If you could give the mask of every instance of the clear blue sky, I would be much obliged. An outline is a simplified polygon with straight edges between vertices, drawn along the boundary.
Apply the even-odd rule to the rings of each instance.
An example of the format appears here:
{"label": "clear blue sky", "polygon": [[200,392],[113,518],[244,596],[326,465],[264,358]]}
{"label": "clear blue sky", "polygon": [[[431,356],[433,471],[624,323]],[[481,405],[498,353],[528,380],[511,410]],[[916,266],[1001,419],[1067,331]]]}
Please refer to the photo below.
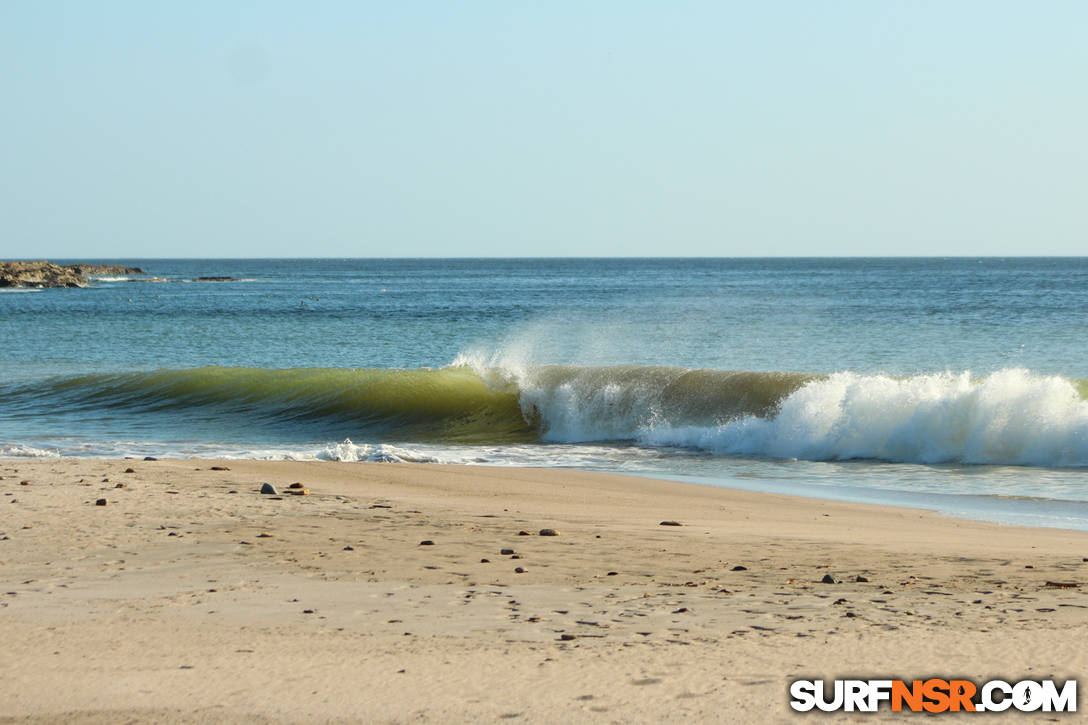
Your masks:
{"label": "clear blue sky", "polygon": [[0,258],[167,256],[489,256],[981,254],[1088,254],[1088,2],[774,2],[269,2],[0,0]]}

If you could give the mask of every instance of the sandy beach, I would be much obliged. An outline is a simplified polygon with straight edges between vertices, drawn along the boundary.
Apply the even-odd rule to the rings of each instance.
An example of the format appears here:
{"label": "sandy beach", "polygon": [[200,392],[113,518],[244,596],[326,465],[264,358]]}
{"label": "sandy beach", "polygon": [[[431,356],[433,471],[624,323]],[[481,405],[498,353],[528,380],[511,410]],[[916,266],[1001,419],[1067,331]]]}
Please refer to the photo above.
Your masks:
{"label": "sandy beach", "polygon": [[[0,723],[61,723],[615,722],[787,722],[802,717],[789,710],[788,683],[796,678],[957,676],[972,679],[1077,678],[1088,665],[1088,533],[1012,527],[947,518],[919,510],[859,505],[574,471],[431,465],[245,461],[52,459],[0,461]],[[1041,721],[1038,714],[989,716],[989,721]],[[894,719],[884,713],[851,716],[858,721]],[[267,481],[280,495],[258,493]]]}

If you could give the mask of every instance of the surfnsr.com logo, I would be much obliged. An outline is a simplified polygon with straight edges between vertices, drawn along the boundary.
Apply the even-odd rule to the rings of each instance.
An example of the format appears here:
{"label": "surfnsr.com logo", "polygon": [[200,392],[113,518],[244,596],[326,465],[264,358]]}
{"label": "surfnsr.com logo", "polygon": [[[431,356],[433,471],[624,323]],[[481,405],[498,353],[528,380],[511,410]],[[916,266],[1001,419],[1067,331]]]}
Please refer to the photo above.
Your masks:
{"label": "surfnsr.com logo", "polygon": [[796,680],[790,684],[790,706],[794,711],[805,712],[817,709],[821,711],[877,712],[885,702],[893,712],[906,711],[934,713],[953,712],[999,712],[1011,709],[1023,712],[1075,712],[1077,708],[1077,680],[1067,680],[1060,686],[1053,680],[1007,682],[1002,680],[992,680],[979,685],[969,680],[932,678],[924,680],[906,680],[850,679],[834,680],[828,688],[823,680]]}

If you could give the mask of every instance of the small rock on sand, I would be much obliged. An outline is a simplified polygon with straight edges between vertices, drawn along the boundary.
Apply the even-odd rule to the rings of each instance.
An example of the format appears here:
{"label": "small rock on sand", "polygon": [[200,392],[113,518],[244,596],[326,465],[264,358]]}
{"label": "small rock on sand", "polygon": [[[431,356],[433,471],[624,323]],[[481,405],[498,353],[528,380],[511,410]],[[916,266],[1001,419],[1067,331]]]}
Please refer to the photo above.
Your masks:
{"label": "small rock on sand", "polygon": [[130,467],[125,469],[124,473],[133,473],[137,472],[132,468]]}
{"label": "small rock on sand", "polygon": [[861,575],[857,575],[854,580],[859,583],[866,583],[869,581],[865,576]]}
{"label": "small rock on sand", "polygon": [[522,567],[516,567],[514,571],[519,574],[521,573],[525,573],[526,570]]}
{"label": "small rock on sand", "polygon": [[419,543],[420,546],[430,546],[434,545],[434,541],[430,540],[424,540]]}
{"label": "small rock on sand", "polygon": [[150,456],[145,456],[143,460],[146,461],[157,461],[158,459],[154,457]]}
{"label": "small rock on sand", "polygon": [[211,465],[210,470],[215,471],[227,471],[231,470],[227,467],[223,466],[212,466]]}
{"label": "small rock on sand", "polygon": [[733,567],[732,567],[731,571],[746,571],[747,569],[748,568],[742,565],[738,565]]}
{"label": "small rock on sand", "polygon": [[683,525],[676,521],[666,520],[660,522],[659,526],[680,526]]}
{"label": "small rock on sand", "polygon": [[291,483],[288,487],[290,489],[303,489],[304,485],[300,482],[293,482],[295,483]]}
{"label": "small rock on sand", "polygon": [[539,536],[559,536],[558,532],[554,529],[548,528],[544,528],[539,531]]}
{"label": "small rock on sand", "polygon": [[103,498],[101,498],[96,500],[95,505],[98,506],[106,506],[108,503],[107,499]]}
{"label": "small rock on sand", "polygon": [[261,494],[276,495],[278,492],[275,487],[271,484],[266,482],[262,484],[260,491]]}
{"label": "small rock on sand", "polygon": [[829,584],[833,584],[837,583],[835,579],[829,574],[825,574],[819,583]]}
{"label": "small rock on sand", "polygon": [[500,550],[500,554],[503,555],[512,555],[516,552],[513,549],[509,548],[504,548]]}

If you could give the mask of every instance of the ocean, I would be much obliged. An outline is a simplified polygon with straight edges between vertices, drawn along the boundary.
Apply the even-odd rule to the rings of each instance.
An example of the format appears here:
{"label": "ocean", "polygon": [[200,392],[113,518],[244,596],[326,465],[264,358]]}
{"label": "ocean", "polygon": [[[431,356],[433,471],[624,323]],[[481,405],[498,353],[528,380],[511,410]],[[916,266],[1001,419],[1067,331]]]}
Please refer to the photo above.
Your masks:
{"label": "ocean", "polygon": [[[98,277],[88,289],[0,290],[0,457],[117,456],[267,458],[464,463],[585,469],[815,497],[931,508],[953,516],[1088,530],[1088,258],[713,259],[380,259],[52,260],[139,265],[147,276]],[[226,275],[235,281],[196,281]]]}

